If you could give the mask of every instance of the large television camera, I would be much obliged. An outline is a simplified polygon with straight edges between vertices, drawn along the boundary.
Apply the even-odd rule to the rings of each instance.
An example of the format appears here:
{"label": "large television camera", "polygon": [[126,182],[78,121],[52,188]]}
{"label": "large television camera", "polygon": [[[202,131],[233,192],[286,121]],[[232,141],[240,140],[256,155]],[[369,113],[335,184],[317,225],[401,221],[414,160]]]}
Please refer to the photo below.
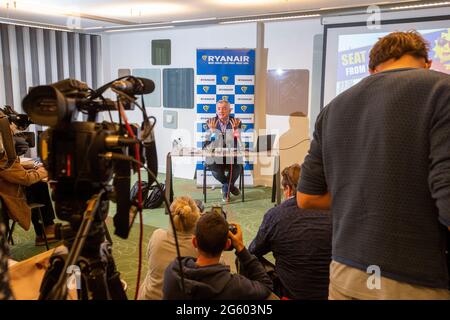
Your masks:
{"label": "large television camera", "polygon": [[[129,195],[130,185],[130,163],[125,160],[113,160],[111,154],[133,154],[135,145],[139,145],[139,150],[150,147],[148,142],[145,146],[137,137],[137,128],[126,127],[123,123],[104,122],[98,123],[97,118],[100,111],[119,111],[131,108],[135,100],[134,95],[153,92],[154,86],[152,80],[130,77],[106,84],[118,94],[117,102],[102,97],[101,92],[105,90],[105,86],[96,91],[89,88],[84,82],[68,79],[49,85],[32,88],[23,101],[23,109],[35,124],[49,126],[42,136],[41,156],[49,173],[58,218],[70,222],[75,230],[86,203],[93,195],[106,187],[114,175],[113,189],[107,190],[106,198],[117,202],[117,212],[114,219],[116,235],[127,239],[129,229],[128,216],[131,204]],[[76,121],[80,113],[87,115],[87,121]],[[148,119],[144,119],[143,126],[150,125]],[[153,140],[153,152],[156,153]],[[156,157],[151,161],[156,162]]]}
{"label": "large television camera", "polygon": [[[69,266],[78,264],[80,254],[88,263],[83,264],[82,274],[85,275],[83,285],[85,295],[81,298],[108,299],[122,299],[126,298],[121,286],[119,275],[115,268],[109,249],[101,248],[107,234],[105,220],[108,214],[109,199],[117,203],[117,211],[114,217],[115,234],[127,239],[133,220],[129,213],[132,205],[130,198],[130,173],[132,169],[139,170],[135,163],[144,162],[142,155],[145,151],[147,165],[154,174],[157,168],[156,148],[153,133],[156,118],[147,116],[144,106],[139,106],[135,96],[150,93],[154,90],[154,84],[151,80],[127,76],[109,83],[96,90],[91,89],[84,83],[76,80],[68,79],[49,85],[34,87],[23,100],[22,107],[34,124],[50,127],[41,136],[41,157],[48,171],[57,217],[70,223],[61,229],[61,237],[66,239],[70,251],[68,257],[54,258],[41,288],[41,299],[64,299],[67,293],[65,286],[66,271]],[[143,122],[140,128],[132,127],[127,121],[125,110],[134,108],[134,105],[140,107],[143,114]],[[110,87],[117,95],[117,102],[104,98],[102,93]],[[110,122],[97,122],[99,112],[109,112]],[[97,268],[102,276],[92,279],[92,268]],[[111,111],[117,111],[119,122],[113,123]],[[84,115],[86,121],[78,121],[80,113]],[[101,278],[105,278],[105,283],[97,283]],[[153,173],[149,178],[149,184],[154,177]]]}

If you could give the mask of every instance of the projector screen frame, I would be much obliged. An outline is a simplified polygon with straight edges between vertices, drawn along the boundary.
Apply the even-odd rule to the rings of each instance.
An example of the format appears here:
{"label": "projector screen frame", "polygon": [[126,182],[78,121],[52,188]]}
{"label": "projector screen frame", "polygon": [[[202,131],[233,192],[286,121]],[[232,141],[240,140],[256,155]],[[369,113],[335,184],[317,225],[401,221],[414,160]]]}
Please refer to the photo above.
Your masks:
{"label": "projector screen frame", "polygon": [[[359,22],[340,23],[334,24],[324,24],[324,30],[322,62],[321,80],[320,103],[320,112],[324,108],[325,90],[325,84],[326,62],[327,54],[326,50],[327,48],[328,34],[328,30],[334,28],[355,27],[359,27],[367,25],[367,21],[363,21]],[[409,18],[399,19],[381,20],[380,23],[382,25],[397,24],[409,23],[448,20],[450,21],[450,15],[443,16],[433,16],[425,17]]]}

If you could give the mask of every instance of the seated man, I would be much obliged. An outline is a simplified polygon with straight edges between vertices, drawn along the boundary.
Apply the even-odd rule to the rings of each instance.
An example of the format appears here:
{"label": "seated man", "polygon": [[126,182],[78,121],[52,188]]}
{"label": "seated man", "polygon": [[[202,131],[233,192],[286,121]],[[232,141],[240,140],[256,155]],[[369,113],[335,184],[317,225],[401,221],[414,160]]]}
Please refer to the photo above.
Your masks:
{"label": "seated man", "polygon": [[[0,172],[0,196],[3,200],[8,210],[10,217],[26,230],[30,228],[30,222],[32,222],[36,233],[36,245],[44,245],[45,243],[43,235],[42,226],[39,220],[39,215],[35,209],[32,213],[28,203],[34,202],[46,205],[40,208],[42,215],[48,242],[55,242],[55,226],[54,222],[55,216],[48,189],[47,183],[41,180],[48,178],[48,174],[42,163],[29,167],[24,167],[21,163],[18,157],[16,162],[9,168]],[[14,135],[16,151],[18,156],[22,155],[28,150],[20,136]],[[3,157],[0,162],[7,161],[6,157]],[[11,130],[16,131],[13,124]]]}
{"label": "seated man", "polygon": [[[241,126],[241,121],[237,118],[230,116],[231,109],[229,101],[221,100],[216,103],[216,116],[207,121],[208,130],[206,134],[206,140],[203,147],[214,148],[226,148],[237,149],[238,147],[240,130]],[[206,159],[206,162],[213,175],[222,185],[222,195],[223,201],[228,201],[230,192],[236,196],[240,194],[240,190],[234,185],[240,175],[242,160],[235,157],[217,157]]]}
{"label": "seated man", "polygon": [[[241,227],[236,224],[236,234],[230,233],[228,223],[221,214],[213,212],[205,214],[198,220],[192,242],[198,253],[198,257],[183,257],[181,262],[183,267],[184,283],[185,292],[183,292],[180,274],[179,262],[176,258],[167,268],[164,276],[163,299],[178,300],[186,299],[203,300],[209,299],[214,300],[246,299],[259,300],[268,298],[271,294],[272,282],[261,264],[256,257],[251,255],[243,244]],[[238,274],[231,274],[229,267],[219,263],[222,251],[229,248],[232,243],[242,268],[246,269],[247,278]]]}
{"label": "seated man", "polygon": [[282,184],[286,200],[281,204],[269,210],[265,215],[256,237],[249,246],[249,251],[259,258],[272,251],[275,258],[275,270],[281,282],[280,292],[275,292],[284,297],[292,299],[314,300],[319,299],[326,300],[328,296],[329,274],[329,266],[331,262],[331,238],[332,232],[331,217],[329,211],[311,210],[298,209],[295,196],[300,173],[300,167],[297,163],[282,170]]}

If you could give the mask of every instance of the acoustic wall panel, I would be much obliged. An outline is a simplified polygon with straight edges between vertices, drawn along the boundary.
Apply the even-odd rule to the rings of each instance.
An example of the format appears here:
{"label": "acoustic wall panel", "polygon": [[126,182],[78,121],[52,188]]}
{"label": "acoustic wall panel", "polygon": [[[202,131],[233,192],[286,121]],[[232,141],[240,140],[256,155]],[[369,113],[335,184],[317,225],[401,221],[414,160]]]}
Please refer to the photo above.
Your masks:
{"label": "acoustic wall panel", "polygon": [[194,108],[194,68],[174,68],[172,69],[163,69],[163,106],[167,108],[177,108],[190,109]]}
{"label": "acoustic wall panel", "polygon": [[133,76],[146,78],[152,80],[155,84],[155,89],[152,93],[144,95],[144,99],[145,107],[161,107],[161,69],[150,69],[140,68],[138,69],[133,69],[131,72]]}
{"label": "acoustic wall panel", "polygon": [[309,84],[309,70],[297,70],[268,70],[266,109],[268,114],[275,115],[290,115],[294,113],[300,113],[304,116],[308,116]]}
{"label": "acoustic wall panel", "polygon": [[169,39],[162,39],[158,40],[152,40],[151,45],[151,49],[152,53],[151,57],[152,61],[152,65],[170,65],[171,63],[171,40]]}
{"label": "acoustic wall panel", "polygon": [[131,75],[131,69],[128,69],[124,68],[122,69],[118,69],[118,78],[121,78],[122,77]]}

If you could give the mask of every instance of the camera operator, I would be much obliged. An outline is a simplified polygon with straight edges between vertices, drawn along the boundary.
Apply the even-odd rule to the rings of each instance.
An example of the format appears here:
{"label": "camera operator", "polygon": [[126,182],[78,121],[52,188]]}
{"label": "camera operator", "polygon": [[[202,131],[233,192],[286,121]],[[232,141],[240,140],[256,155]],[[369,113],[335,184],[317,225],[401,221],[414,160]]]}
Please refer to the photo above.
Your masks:
{"label": "camera operator", "polygon": [[[243,238],[240,225],[235,224],[236,230],[234,235],[229,229],[229,225],[222,215],[210,211],[199,218],[192,242],[198,253],[197,259],[193,257],[183,257],[181,262],[183,266],[185,292],[183,293],[178,260],[173,261],[167,268],[164,276],[163,299],[175,300],[190,299],[196,300],[201,299],[227,300],[236,299],[259,300],[266,299],[271,295],[272,287],[272,282],[261,264],[256,257],[250,254],[243,244]],[[236,255],[241,265],[246,271],[248,278],[238,274],[230,274],[230,268],[219,263],[222,252],[233,245]]]}
{"label": "camera operator", "polygon": [[[32,212],[28,204],[33,202],[46,205],[40,209],[43,217],[44,227],[48,242],[55,242],[55,226],[54,222],[55,216],[48,189],[47,183],[42,181],[48,177],[48,173],[42,164],[35,163],[30,166],[24,166],[18,157],[12,166],[5,170],[0,171],[0,196],[3,200],[7,208],[10,218],[18,222],[20,226],[26,230],[30,229],[30,222],[32,222],[36,233],[36,245],[45,245],[42,228],[37,212]],[[17,156],[22,155],[28,151],[28,145],[24,139],[17,134],[17,130],[14,124],[11,124],[11,129],[14,134],[14,139]],[[0,163],[7,161],[6,155],[0,161]]]}

